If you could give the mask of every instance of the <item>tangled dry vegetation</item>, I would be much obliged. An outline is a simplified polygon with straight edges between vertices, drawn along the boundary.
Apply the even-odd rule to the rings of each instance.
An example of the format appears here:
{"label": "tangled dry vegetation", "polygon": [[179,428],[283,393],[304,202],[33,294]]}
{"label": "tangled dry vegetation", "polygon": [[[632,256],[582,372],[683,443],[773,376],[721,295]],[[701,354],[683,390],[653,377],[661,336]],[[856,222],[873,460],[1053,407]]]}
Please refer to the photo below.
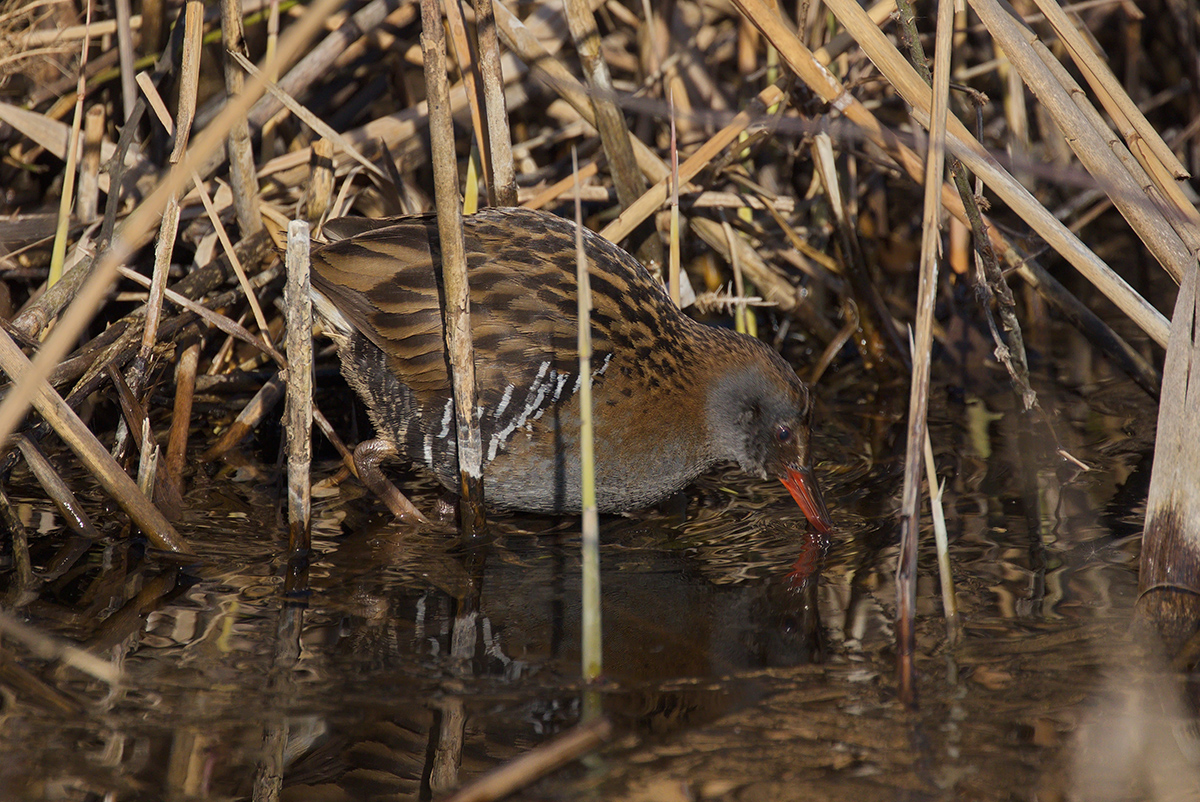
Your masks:
{"label": "tangled dry vegetation", "polygon": [[[77,527],[77,538],[55,556],[54,570],[34,577],[20,519],[6,510],[13,546],[5,545],[10,602],[25,605],[62,577],[100,540],[136,525],[162,550],[188,549],[173,525],[196,465],[230,457],[237,444],[278,402],[282,233],[289,219],[393,215],[432,207],[432,187],[419,6],[407,0],[374,0],[362,6],[295,2],[228,4],[224,24],[217,4],[145,1],[139,14],[112,20],[73,2],[7,3],[0,15],[0,188],[0,366],[12,378],[0,411],[0,431],[13,449],[5,469],[24,459]],[[588,225],[601,230],[651,186],[640,227],[623,216],[614,237],[662,268],[674,116],[681,176],[682,259],[701,314],[731,316],[748,296],[755,315],[736,314],[818,378],[833,364],[876,373],[884,385],[909,373],[908,325],[915,319],[929,88],[910,64],[933,63],[933,6],[803,1],[773,9],[759,0],[602,1],[589,3],[599,34],[599,50],[582,60],[560,3],[525,3],[495,8],[518,202],[572,214],[575,148]],[[966,328],[995,340],[1020,398],[1037,404],[1020,332],[1046,350],[1046,312],[1067,318],[1111,365],[1156,394],[1175,282],[1193,264],[1199,239],[1191,175],[1200,163],[1200,68],[1196,6],[1181,0],[1099,0],[1061,9],[1050,0],[1018,2],[1015,17],[993,0],[978,0],[954,15],[948,152],[954,157],[941,201],[949,212],[933,339],[945,345]],[[471,194],[485,184],[493,154],[479,114],[475,10],[446,2],[458,165]],[[53,428],[129,515],[97,526],[41,457],[39,445]],[[615,103],[628,125],[633,153],[621,157],[603,146],[592,122]],[[243,52],[263,69],[248,71],[222,45],[244,27]],[[223,433],[201,456],[188,433],[216,427]],[[582,75],[597,81],[598,64],[607,68],[613,90],[585,90]],[[259,74],[278,80],[282,91],[258,98]],[[972,241],[990,245],[977,265]]]}

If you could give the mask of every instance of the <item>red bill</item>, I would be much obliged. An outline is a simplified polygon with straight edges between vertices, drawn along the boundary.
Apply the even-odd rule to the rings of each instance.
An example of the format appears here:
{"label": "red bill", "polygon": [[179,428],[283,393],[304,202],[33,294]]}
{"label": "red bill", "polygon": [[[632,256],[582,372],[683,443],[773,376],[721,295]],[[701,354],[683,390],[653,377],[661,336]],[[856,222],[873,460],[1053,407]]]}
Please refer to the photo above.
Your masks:
{"label": "red bill", "polygon": [[789,465],[786,470],[786,477],[781,477],[781,481],[787,488],[815,530],[821,534],[830,534],[833,525],[811,468],[796,468]]}

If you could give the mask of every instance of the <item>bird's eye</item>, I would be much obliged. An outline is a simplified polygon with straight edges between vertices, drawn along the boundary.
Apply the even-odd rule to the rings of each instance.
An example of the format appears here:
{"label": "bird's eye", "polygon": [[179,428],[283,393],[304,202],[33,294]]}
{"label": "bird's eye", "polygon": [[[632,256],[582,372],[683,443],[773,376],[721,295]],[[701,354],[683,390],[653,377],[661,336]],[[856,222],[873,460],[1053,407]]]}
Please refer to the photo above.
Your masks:
{"label": "bird's eye", "polygon": [[792,431],[787,425],[779,425],[776,430],[777,439],[781,442],[786,442],[790,440],[792,436]]}

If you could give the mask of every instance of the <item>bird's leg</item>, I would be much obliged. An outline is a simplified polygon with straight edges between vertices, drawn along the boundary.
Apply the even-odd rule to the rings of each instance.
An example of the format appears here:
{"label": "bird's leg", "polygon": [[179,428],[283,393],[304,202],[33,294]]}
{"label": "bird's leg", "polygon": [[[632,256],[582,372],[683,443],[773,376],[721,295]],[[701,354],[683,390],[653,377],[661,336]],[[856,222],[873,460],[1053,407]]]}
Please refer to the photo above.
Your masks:
{"label": "bird's leg", "polygon": [[386,478],[379,465],[385,459],[396,456],[397,452],[394,444],[384,439],[374,439],[362,442],[354,449],[354,461],[361,482],[377,496],[398,519],[410,523],[428,524],[429,520]]}

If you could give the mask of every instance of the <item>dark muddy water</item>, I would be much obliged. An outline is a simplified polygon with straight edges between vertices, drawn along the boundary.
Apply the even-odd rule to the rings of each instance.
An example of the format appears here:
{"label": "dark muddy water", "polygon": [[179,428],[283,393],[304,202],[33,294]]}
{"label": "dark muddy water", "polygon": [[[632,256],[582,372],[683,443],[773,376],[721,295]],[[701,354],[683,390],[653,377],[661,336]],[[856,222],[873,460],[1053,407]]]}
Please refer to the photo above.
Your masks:
{"label": "dark muddy water", "polygon": [[[819,384],[818,468],[838,531],[825,549],[814,547],[801,514],[780,484],[748,480],[731,470],[705,477],[689,490],[687,506],[603,520],[604,680],[599,694],[618,731],[606,748],[518,793],[517,798],[635,800],[1185,798],[1197,785],[1185,738],[1146,724],[1167,721],[1181,734],[1189,723],[1143,656],[1133,658],[1124,636],[1136,589],[1138,542],[1154,431],[1154,403],[1120,377],[1042,368],[1038,387],[1060,445],[1091,468],[1081,472],[1059,456],[1049,430],[1017,411],[1004,374],[991,366],[938,371],[931,424],[964,630],[960,646],[947,647],[931,537],[922,543],[918,622],[919,710],[907,711],[894,700],[894,573],[906,386],[868,386],[848,368]],[[388,522],[354,482],[317,486],[311,594],[284,600],[279,557],[287,533],[278,513],[273,470],[260,464],[231,473],[197,472],[180,529],[206,560],[183,570],[168,593],[112,644],[98,641],[86,608],[102,619],[165,573],[166,563],[119,545],[89,554],[89,562],[22,612],[40,628],[91,643],[126,672],[120,689],[22,657],[23,663],[78,704],[67,711],[5,681],[0,778],[3,799],[248,799],[256,779],[279,763],[285,800],[428,799],[522,753],[580,720],[578,520],[498,515],[489,547],[467,551],[453,537],[412,531]],[[43,567],[63,538],[57,515],[21,473],[10,488],[37,537],[35,565]],[[106,606],[85,592],[114,559],[138,562]],[[437,495],[426,483],[413,495],[430,509]],[[819,565],[820,578],[796,575]]]}

